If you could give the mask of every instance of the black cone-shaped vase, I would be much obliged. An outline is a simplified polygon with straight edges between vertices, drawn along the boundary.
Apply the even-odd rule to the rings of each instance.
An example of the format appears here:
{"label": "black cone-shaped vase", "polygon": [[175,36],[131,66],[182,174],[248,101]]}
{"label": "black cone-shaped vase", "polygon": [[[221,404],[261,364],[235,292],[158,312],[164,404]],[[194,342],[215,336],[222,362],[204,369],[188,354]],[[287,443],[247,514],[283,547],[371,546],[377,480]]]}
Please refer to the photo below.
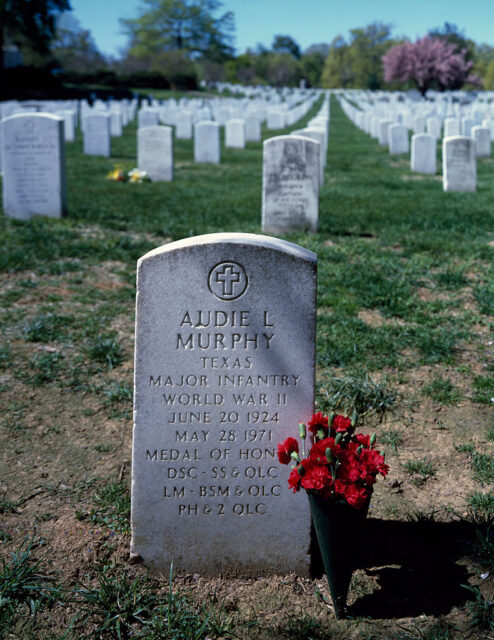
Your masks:
{"label": "black cone-shaped vase", "polygon": [[370,500],[360,509],[355,509],[345,502],[338,502],[333,499],[328,499],[316,494],[308,494],[312,517],[322,558],[325,573],[327,577],[331,595],[334,606],[336,618],[344,618],[347,597],[351,579],[362,536]]}

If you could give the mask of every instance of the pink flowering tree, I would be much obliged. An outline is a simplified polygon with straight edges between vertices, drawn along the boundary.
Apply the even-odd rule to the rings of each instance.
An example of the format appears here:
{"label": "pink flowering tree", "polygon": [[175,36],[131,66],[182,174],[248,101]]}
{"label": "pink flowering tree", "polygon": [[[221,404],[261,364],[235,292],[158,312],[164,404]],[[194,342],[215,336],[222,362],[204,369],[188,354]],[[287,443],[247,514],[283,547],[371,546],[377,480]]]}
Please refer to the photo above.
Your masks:
{"label": "pink flowering tree", "polygon": [[405,42],[389,49],[382,59],[385,82],[396,81],[405,83],[411,80],[423,96],[429,87],[436,86],[441,90],[451,87],[459,88],[466,82],[479,85],[479,78],[468,74],[474,63],[465,61],[466,50],[457,51],[456,45],[443,39],[426,36],[414,42]]}

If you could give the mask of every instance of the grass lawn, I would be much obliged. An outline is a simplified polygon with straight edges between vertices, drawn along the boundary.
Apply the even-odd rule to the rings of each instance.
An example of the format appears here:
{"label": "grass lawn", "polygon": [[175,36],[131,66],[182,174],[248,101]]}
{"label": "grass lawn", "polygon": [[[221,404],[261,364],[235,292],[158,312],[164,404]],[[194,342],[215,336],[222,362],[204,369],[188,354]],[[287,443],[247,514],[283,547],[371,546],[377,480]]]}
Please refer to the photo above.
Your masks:
{"label": "grass lawn", "polygon": [[[112,159],[83,156],[81,136],[67,146],[68,215],[62,221],[37,217],[25,223],[0,217],[0,405],[0,638],[188,638],[307,639],[339,638],[430,640],[485,638],[494,631],[494,493],[494,159],[479,160],[477,193],[442,193],[441,177],[410,173],[408,156],[391,156],[347,119],[333,96],[327,167],[320,197],[318,234],[289,234],[284,237],[318,253],[317,410],[358,411],[364,432],[376,431],[392,471],[373,493],[367,535],[349,597],[351,620],[334,621],[325,580],[278,576],[261,580],[206,579],[197,575],[154,578],[128,560],[133,345],[136,260],[147,251],[169,241],[211,232],[261,232],[262,143],[248,143],[245,150],[223,149],[220,166],[194,164],[192,141],[175,140],[175,179],[172,183],[115,184],[104,179],[115,163],[128,170],[136,165],[136,127],[129,124],[121,138],[112,139]],[[264,139],[285,132],[263,131]],[[320,100],[303,121],[317,113]]]}

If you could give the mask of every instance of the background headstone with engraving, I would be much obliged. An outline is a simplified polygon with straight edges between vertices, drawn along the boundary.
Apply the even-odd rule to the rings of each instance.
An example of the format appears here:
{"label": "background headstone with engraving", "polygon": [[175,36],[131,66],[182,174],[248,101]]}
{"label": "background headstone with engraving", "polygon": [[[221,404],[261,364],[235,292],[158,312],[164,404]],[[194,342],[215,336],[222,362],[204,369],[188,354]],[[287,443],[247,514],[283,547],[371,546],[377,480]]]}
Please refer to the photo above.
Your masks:
{"label": "background headstone with engraving", "polygon": [[262,227],[264,231],[282,233],[295,230],[316,232],[318,220],[318,198],[320,175],[320,144],[312,139],[296,135],[274,137],[264,141],[263,150]]}
{"label": "background headstone with engraving", "polygon": [[251,575],[294,572],[306,576],[309,568],[309,508],[305,493],[293,495],[287,486],[287,475],[277,459],[277,443],[289,436],[297,436],[299,421],[308,421],[313,413],[314,393],[316,284],[316,255],[287,241],[249,234],[231,233],[200,236],[165,245],[145,255],[138,263],[132,487],[132,553],[139,555],[150,569],[168,574],[170,563],[178,570],[198,572],[202,575],[223,574]]}
{"label": "background headstone with engraving", "polygon": [[2,184],[4,214],[10,217],[26,220],[35,215],[42,215],[52,217],[62,217],[66,208],[66,190],[64,140],[64,118],[49,114],[28,113],[10,116],[2,121],[2,157],[3,177]]}
{"label": "background headstone with engraving", "polygon": [[476,142],[472,138],[464,136],[454,136],[443,139],[442,148],[443,170],[443,191],[458,191],[471,192],[476,191],[477,185],[477,169]]}

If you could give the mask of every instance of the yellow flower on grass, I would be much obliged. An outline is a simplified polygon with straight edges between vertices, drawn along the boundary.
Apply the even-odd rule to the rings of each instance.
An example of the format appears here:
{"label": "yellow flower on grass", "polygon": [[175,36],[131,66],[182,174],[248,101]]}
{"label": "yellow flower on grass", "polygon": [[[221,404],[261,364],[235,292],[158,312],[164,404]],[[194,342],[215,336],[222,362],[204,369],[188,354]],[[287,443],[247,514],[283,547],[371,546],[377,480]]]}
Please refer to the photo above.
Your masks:
{"label": "yellow flower on grass", "polygon": [[112,171],[111,171],[107,174],[107,178],[108,180],[117,181],[125,181],[126,179],[125,174],[121,165],[115,165]]}

